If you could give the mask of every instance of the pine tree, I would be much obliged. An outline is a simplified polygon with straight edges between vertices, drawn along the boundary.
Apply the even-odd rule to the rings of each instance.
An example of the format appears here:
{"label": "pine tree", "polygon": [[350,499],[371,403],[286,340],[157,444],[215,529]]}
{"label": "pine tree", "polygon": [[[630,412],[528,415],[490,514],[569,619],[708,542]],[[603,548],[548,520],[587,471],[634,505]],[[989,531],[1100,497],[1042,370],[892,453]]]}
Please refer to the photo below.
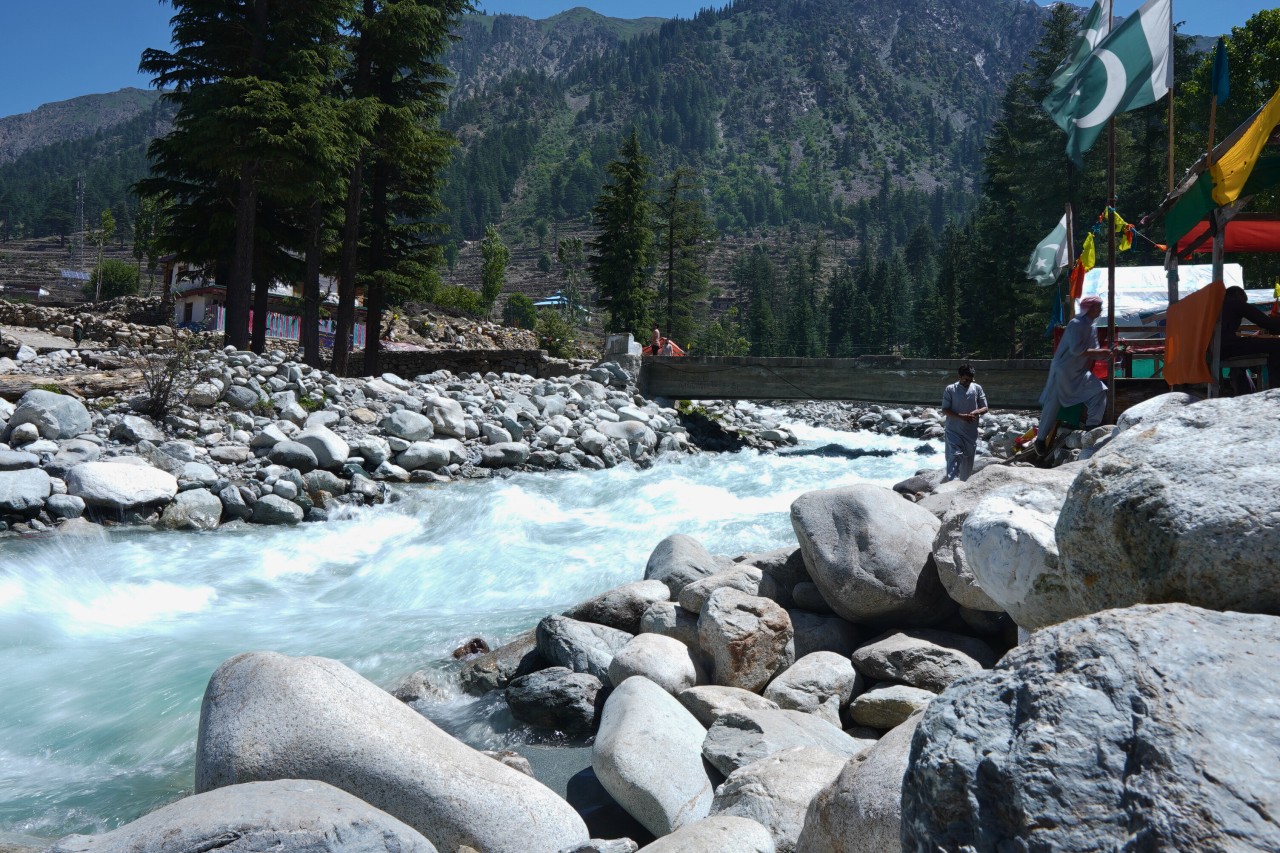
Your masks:
{"label": "pine tree", "polygon": [[704,209],[702,190],[690,169],[681,166],[673,172],[661,189],[656,206],[656,213],[660,275],[665,284],[664,305],[666,335],[677,341],[691,342],[706,313],[710,284],[705,268],[705,259],[714,235]]}
{"label": "pine tree", "polygon": [[483,307],[486,313],[491,313],[494,305],[505,284],[505,275],[510,257],[510,252],[502,240],[496,228],[491,225],[486,227],[484,239],[481,244],[481,252],[483,260],[481,273],[482,285],[481,295]]}
{"label": "pine tree", "polygon": [[652,272],[655,260],[649,181],[649,160],[642,150],[637,132],[633,129],[619,151],[618,157],[607,165],[606,172],[611,181],[603,189],[592,211],[593,220],[599,232],[591,243],[592,251],[588,261],[590,275],[608,312],[605,328],[607,332],[629,332],[641,340],[649,323],[649,307],[653,302]]}

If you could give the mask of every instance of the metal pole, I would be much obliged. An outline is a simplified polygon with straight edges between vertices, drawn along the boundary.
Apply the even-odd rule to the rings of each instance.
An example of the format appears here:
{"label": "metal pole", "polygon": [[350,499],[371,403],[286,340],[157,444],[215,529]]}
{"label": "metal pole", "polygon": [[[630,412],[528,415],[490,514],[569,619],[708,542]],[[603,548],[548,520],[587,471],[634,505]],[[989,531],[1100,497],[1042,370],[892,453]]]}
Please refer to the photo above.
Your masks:
{"label": "metal pole", "polygon": [[1115,317],[1116,251],[1115,216],[1116,197],[1115,180],[1115,120],[1113,116],[1108,122],[1108,155],[1107,178],[1108,218],[1108,329],[1109,346],[1113,350],[1108,356],[1109,369],[1108,398],[1108,422],[1115,422],[1115,394],[1116,374],[1114,352],[1116,344]]}

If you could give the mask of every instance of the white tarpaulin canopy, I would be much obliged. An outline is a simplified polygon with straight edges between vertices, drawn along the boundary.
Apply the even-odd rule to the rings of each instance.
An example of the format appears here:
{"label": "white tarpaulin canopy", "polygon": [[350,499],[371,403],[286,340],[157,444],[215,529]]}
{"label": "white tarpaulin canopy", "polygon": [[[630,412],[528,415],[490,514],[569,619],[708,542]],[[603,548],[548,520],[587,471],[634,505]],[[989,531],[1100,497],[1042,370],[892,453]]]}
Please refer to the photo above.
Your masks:
{"label": "white tarpaulin canopy", "polygon": [[[1159,325],[1168,306],[1168,275],[1162,265],[1136,267],[1116,267],[1116,326]],[[1182,298],[1212,282],[1213,264],[1179,265],[1178,293]],[[1106,267],[1096,267],[1085,274],[1081,296],[1096,296],[1102,299],[1104,312],[1097,322],[1101,325],[1107,325],[1108,287],[1108,271]],[[1226,287],[1243,286],[1243,273],[1241,265],[1229,262],[1223,266],[1223,281]],[[1272,297],[1271,289],[1247,291],[1251,303],[1271,302]]]}

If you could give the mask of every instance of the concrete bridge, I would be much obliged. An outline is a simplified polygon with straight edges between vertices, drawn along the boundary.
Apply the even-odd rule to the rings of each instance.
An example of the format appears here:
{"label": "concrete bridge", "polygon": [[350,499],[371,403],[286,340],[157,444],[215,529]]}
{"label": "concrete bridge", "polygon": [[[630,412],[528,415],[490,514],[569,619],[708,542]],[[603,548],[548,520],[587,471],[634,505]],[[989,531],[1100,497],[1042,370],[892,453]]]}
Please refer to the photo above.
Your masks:
{"label": "concrete bridge", "polygon": [[[940,406],[944,387],[956,380],[961,359],[912,359],[885,355],[840,359],[729,357],[644,357],[640,374],[641,394],[679,399],[833,400]],[[1006,409],[1038,409],[1050,362],[1046,359],[969,361],[993,408]],[[1117,384],[1117,408],[1118,412],[1145,398],[1169,390],[1162,380],[1118,379]]]}

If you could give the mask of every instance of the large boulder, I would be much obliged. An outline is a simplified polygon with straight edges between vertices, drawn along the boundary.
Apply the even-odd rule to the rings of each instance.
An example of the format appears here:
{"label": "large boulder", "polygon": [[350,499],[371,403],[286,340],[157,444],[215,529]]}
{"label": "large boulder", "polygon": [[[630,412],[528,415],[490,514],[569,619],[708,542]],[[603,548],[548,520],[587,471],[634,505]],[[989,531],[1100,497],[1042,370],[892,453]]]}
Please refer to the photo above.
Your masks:
{"label": "large boulder", "polygon": [[221,500],[207,489],[200,488],[180,492],[169,506],[165,508],[160,520],[159,526],[166,529],[213,530],[220,524],[223,508]]}
{"label": "large boulder", "polygon": [[647,609],[654,603],[668,601],[669,591],[665,584],[654,579],[630,583],[611,589],[575,606],[564,614],[576,620],[605,625],[632,634],[640,634],[642,619]]}
{"label": "large boulder", "polygon": [[791,520],[810,573],[823,596],[837,614],[853,622],[894,627],[928,626],[946,617],[954,607],[938,579],[932,556],[933,539],[940,523],[936,517],[888,489],[871,485],[858,485],[803,494],[791,505]]}
{"label": "large boulder", "polygon": [[147,418],[135,415],[126,415],[112,428],[110,435],[113,440],[131,444],[135,444],[144,440],[159,444],[165,440],[165,434],[159,429]]}
{"label": "large boulder", "polygon": [[817,651],[828,651],[844,655],[850,654],[859,644],[859,631],[853,624],[838,616],[816,613],[799,609],[789,609],[788,614],[794,629],[795,657],[800,658]]}
{"label": "large boulder", "polygon": [[817,716],[790,710],[766,710],[731,713],[720,716],[708,730],[703,746],[703,754],[711,764],[727,776],[737,769],[791,747],[805,746],[818,748],[849,759],[868,748],[875,740],[855,737]]}
{"label": "large boulder", "polygon": [[54,440],[71,438],[90,429],[92,424],[91,416],[83,403],[71,396],[40,389],[32,389],[23,394],[8,421],[6,429],[10,432],[19,425],[30,423],[36,427],[41,438]]}
{"label": "large boulder", "polygon": [[786,749],[734,771],[717,790],[712,806],[712,815],[732,815],[752,819],[768,829],[779,853],[793,853],[812,849],[797,846],[807,811],[812,800],[835,780],[850,759],[814,747],[796,747]]}
{"label": "large boulder", "polygon": [[609,685],[609,666],[614,656],[632,639],[632,635],[606,626],[583,622],[563,616],[552,615],[541,620],[536,628],[537,648],[543,659],[555,665],[565,667],[576,672],[585,672],[597,676],[604,684]]}
{"label": "large boulder", "polygon": [[984,591],[1023,628],[1032,629],[1061,620],[1068,605],[1064,600],[1066,591],[1054,530],[1070,484],[1046,482],[1008,486],[991,493],[969,513],[961,531],[969,566]]}
{"label": "large boulder", "polygon": [[1136,603],[1184,602],[1212,609],[1280,614],[1280,466],[1275,465],[1275,448],[1280,447],[1280,389],[1256,394],[1171,407],[1145,417],[1140,426],[1122,431],[1091,459],[1070,490],[1057,525],[1057,543],[1061,555],[1054,606],[1043,615],[1047,622]]}
{"label": "large boulder", "polygon": [[691,824],[642,848],[640,853],[775,853],[776,848],[768,830],[757,822],[737,816],[724,815],[710,817]]}
{"label": "large boulder", "polygon": [[855,694],[863,690],[862,679],[847,657],[833,652],[819,651],[805,656],[777,676],[765,689],[764,696],[776,702],[779,707],[814,714],[836,726],[841,726],[841,711]]}
{"label": "large boulder", "polygon": [[602,681],[591,674],[574,672],[564,667],[551,667],[512,680],[506,689],[506,698],[513,716],[517,719],[537,727],[559,731],[570,735],[587,734],[594,730],[602,702]]}
{"label": "large boulder", "polygon": [[909,850],[1280,850],[1280,706],[1275,700],[1276,661],[1280,659],[1280,617],[1211,611],[1176,603],[1106,611],[1036,631],[989,672],[959,681],[933,701],[915,733],[903,791],[903,841]]}
{"label": "large boulder", "polygon": [[709,553],[696,539],[684,534],[673,534],[659,542],[648,559],[644,576],[645,580],[656,579],[667,585],[673,599],[677,598],[683,588],[692,582],[711,575],[727,566],[725,562]]}
{"label": "large boulder", "polygon": [[423,414],[429,419],[436,434],[441,434],[460,439],[466,439],[465,414],[460,404],[455,400],[445,397],[434,397],[426,401],[424,405]]}
{"label": "large boulder", "polygon": [[680,692],[677,697],[704,727],[711,727],[718,718],[726,714],[757,710],[778,710],[777,703],[758,694],[739,688],[717,685],[703,685],[689,688]]}
{"label": "large boulder", "polygon": [[713,796],[713,786],[703,765],[701,749],[706,730],[669,692],[643,677],[631,677],[618,686],[607,698],[592,752],[592,766],[603,787],[633,817],[654,835],[660,837],[708,816]]}
{"label": "large boulder", "polygon": [[710,658],[714,683],[756,691],[762,690],[777,672],[789,666],[794,659],[793,630],[787,611],[773,601],[744,593],[730,587],[721,587],[711,594],[698,618],[700,649]]}
{"label": "large boulder", "polygon": [[103,461],[82,463],[71,468],[64,477],[69,494],[82,498],[87,506],[103,510],[118,511],[142,505],[168,502],[178,493],[178,482],[172,474],[149,465],[129,464]]}
{"label": "large boulder", "polygon": [[412,826],[442,850],[453,851],[464,845],[485,851],[557,850],[589,839],[585,824],[567,803],[542,784],[460,743],[403,703],[337,661],[317,657],[295,658],[268,651],[236,655],[215,670],[204,695],[196,752],[195,788],[198,793],[245,782],[279,779],[315,779],[337,786]]}
{"label": "large boulder", "polygon": [[290,779],[234,785],[180,799],[102,835],[69,835],[48,849],[50,853],[186,853],[219,850],[241,853],[436,853],[436,847],[412,827],[340,789],[319,781]]}
{"label": "large boulder", "polygon": [[676,639],[693,649],[699,648],[698,629],[698,617],[681,608],[676,602],[660,601],[654,603],[647,608],[641,619],[640,629],[641,633],[656,633]]}
{"label": "large boulder", "polygon": [[864,675],[875,680],[895,681],[939,693],[955,679],[994,666],[997,655],[985,642],[965,635],[929,629],[914,629],[881,635],[858,649],[852,656],[853,665]]}
{"label": "large boulder", "polygon": [[430,419],[425,415],[406,409],[401,409],[391,413],[382,420],[380,426],[384,433],[412,442],[425,441],[432,438],[434,434],[434,429]]}
{"label": "large boulder", "polygon": [[1019,484],[1048,484],[1052,491],[1064,493],[1083,465],[1079,462],[1048,469],[1018,466],[990,465],[978,472],[953,493],[948,507],[941,517],[941,523],[933,544],[933,555],[939,577],[949,596],[961,606],[976,610],[1001,611],[1002,607],[985,592],[974,575],[964,548],[962,528],[970,513],[982,500],[995,491]]}
{"label": "large boulder", "polygon": [[692,613],[700,613],[706,601],[715,590],[726,587],[735,589],[746,594],[770,599],[775,601],[779,601],[780,591],[775,579],[755,566],[739,564],[686,585],[679,594],[679,604],[686,610]]}
{"label": "large boulder", "polygon": [[848,761],[830,785],[813,799],[804,818],[797,849],[809,853],[894,853],[901,850],[902,789],[913,737],[921,715],[917,714],[887,734],[868,750]]}
{"label": "large boulder", "polygon": [[350,454],[350,449],[345,440],[324,426],[314,426],[300,432],[293,440],[308,447],[315,455],[317,462],[317,467],[328,470],[336,469],[345,463]]}
{"label": "large boulder", "polygon": [[36,468],[22,470],[0,471],[0,513],[24,514],[37,512],[52,494],[52,484],[50,476],[44,471]]}
{"label": "large boulder", "polygon": [[644,676],[674,695],[695,685],[698,679],[698,667],[688,647],[676,639],[658,634],[649,633],[635,636],[615,655],[609,666],[609,676],[614,687],[632,676]]}

